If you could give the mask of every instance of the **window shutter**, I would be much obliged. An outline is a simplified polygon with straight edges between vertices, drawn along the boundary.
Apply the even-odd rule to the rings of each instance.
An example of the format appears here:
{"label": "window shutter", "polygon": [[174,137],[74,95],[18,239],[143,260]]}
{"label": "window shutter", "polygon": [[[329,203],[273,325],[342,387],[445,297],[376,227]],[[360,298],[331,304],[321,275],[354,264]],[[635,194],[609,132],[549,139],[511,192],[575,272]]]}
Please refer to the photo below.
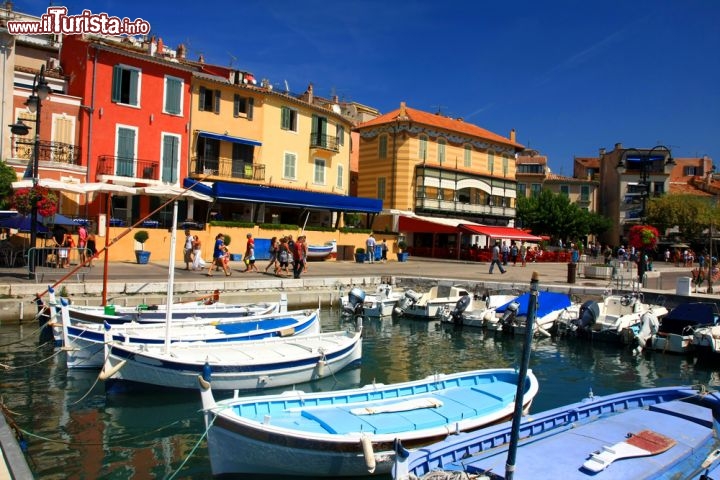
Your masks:
{"label": "window shutter", "polygon": [[248,121],[253,119],[254,99],[255,98],[251,97],[249,98],[248,99],[247,113],[247,117]]}
{"label": "window shutter", "polygon": [[289,129],[290,128],[289,115],[289,109],[286,107],[282,107],[281,114],[281,128],[285,129]]}
{"label": "window shutter", "polygon": [[240,95],[238,94],[234,94],[234,102],[233,113],[234,117],[238,117],[240,112]]}
{"label": "window shutter", "polygon": [[122,68],[118,65],[113,66],[113,79],[111,97],[111,101],[116,103],[120,101],[121,94],[122,76]]}
{"label": "window shutter", "polygon": [[172,114],[180,114],[181,112],[180,104],[181,90],[181,86],[182,82],[180,80],[172,78],[166,78],[166,99],[165,112]]}
{"label": "window shutter", "polygon": [[136,106],[140,105],[140,101],[138,97],[139,72],[135,70],[130,70],[130,82],[129,99],[128,104]]}
{"label": "window shutter", "polygon": [[214,90],[214,113],[219,113],[220,111],[220,101],[221,97],[220,93],[222,93],[218,90]]}
{"label": "window shutter", "polygon": [[199,103],[198,107],[199,111],[204,111],[205,109],[205,101],[207,92],[206,88],[201,86],[199,90]]}

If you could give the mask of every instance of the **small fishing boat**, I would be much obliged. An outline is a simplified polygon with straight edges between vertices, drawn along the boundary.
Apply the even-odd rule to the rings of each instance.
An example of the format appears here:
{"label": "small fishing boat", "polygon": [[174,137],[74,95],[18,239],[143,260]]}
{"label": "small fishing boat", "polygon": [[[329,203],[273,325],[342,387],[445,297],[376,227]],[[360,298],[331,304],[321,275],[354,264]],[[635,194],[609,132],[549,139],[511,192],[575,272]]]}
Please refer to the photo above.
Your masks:
{"label": "small fishing boat", "polygon": [[692,345],[695,353],[699,359],[716,361],[720,356],[720,325],[716,325],[712,326],[708,326],[695,328],[693,335]]}
{"label": "small fishing boat", "polygon": [[412,290],[407,290],[397,304],[393,311],[394,315],[424,320],[439,320],[444,315],[449,314],[461,298],[468,297],[464,302],[468,302],[466,309],[473,310],[472,299],[466,287],[440,284],[432,287],[428,292],[420,294]]}
{"label": "small fishing boat", "polygon": [[308,260],[317,260],[324,259],[330,255],[331,253],[336,252],[336,241],[332,240],[322,245],[308,245],[308,249],[307,256]]}
{"label": "small fishing boat", "polygon": [[659,321],[653,316],[644,316],[638,336],[638,344],[637,351],[647,348],[657,351],[682,354],[690,353],[694,350],[693,335],[696,329],[718,325],[720,321],[720,310],[715,302],[687,302],[679,305],[674,308]]}
{"label": "small fishing boat", "polygon": [[[514,369],[488,369],[446,375],[436,374],[421,380],[389,385],[374,384],[355,389],[313,393],[291,391],[276,395],[232,398],[216,401],[209,383],[201,381],[201,395],[208,438],[207,442],[213,475],[236,474],[258,474],[295,475],[311,477],[339,477],[389,473],[393,462],[393,442],[397,439],[414,448],[433,443],[453,432],[473,431],[510,417],[513,413],[519,373]],[[524,405],[527,410],[538,391],[538,381],[529,371],[524,381]]]}
{"label": "small fishing boat", "polygon": [[359,315],[371,317],[379,317],[392,315],[395,306],[403,294],[398,292],[394,292],[392,286],[388,284],[379,284],[374,294],[367,295],[363,289],[356,287],[352,289],[347,296],[341,297],[342,311],[344,315]]}
{"label": "small fishing boat", "polygon": [[252,316],[238,317],[228,320],[213,319],[209,321],[189,322],[171,322],[169,326],[165,324],[140,324],[133,322],[117,325],[71,322],[66,301],[61,299],[61,315],[62,347],[66,352],[66,360],[68,368],[99,368],[103,366],[104,358],[104,344],[108,339],[130,345],[157,345],[167,342],[201,342],[209,344],[255,340],[272,337],[288,337],[296,335],[308,335],[318,333],[320,328],[319,311],[303,310]]}
{"label": "small fishing boat", "polygon": [[591,396],[583,401],[527,416],[519,423],[517,449],[509,463],[509,448],[512,443],[512,423],[508,422],[473,432],[450,436],[439,442],[417,450],[398,445],[393,477],[397,480],[432,478],[438,480],[460,478],[504,479],[510,462],[512,466],[512,477],[516,480],[547,478],[570,480],[594,478],[610,480],[643,479],[700,479],[703,474],[718,468],[720,460],[720,444],[718,427],[720,420],[720,394],[686,387],[663,387],[631,391],[600,397]]}
{"label": "small fishing boat", "polygon": [[496,309],[516,299],[521,293],[514,291],[499,291],[495,293],[491,293],[488,291],[481,295],[476,291],[473,295],[473,300],[472,305],[476,308],[468,310],[471,304],[466,296],[462,296],[451,311],[446,312],[441,316],[441,321],[445,323],[452,323],[459,326],[465,326],[481,328],[486,327],[488,322],[492,323],[496,316]]}
{"label": "small fishing boat", "polygon": [[[108,339],[105,343],[105,363],[99,377],[106,381],[106,388],[111,391],[131,389],[137,386],[182,389],[197,389],[197,378],[201,374],[219,390],[254,390],[285,386],[312,381],[329,376],[347,367],[358,365],[362,355],[361,326],[355,332],[341,331],[291,337],[275,337],[243,342],[213,342],[201,341],[158,344],[140,344]],[[319,315],[319,310],[315,310],[314,315]]]}
{"label": "small fishing boat", "polygon": [[601,301],[587,301],[579,308],[577,316],[567,315],[561,315],[556,323],[557,330],[560,335],[568,335],[591,339],[597,341],[604,341],[627,344],[637,344],[636,336],[641,326],[641,318],[644,314],[648,313],[660,318],[669,312],[664,305],[648,304],[644,302],[642,293],[636,292],[631,293],[615,294],[607,293]]}

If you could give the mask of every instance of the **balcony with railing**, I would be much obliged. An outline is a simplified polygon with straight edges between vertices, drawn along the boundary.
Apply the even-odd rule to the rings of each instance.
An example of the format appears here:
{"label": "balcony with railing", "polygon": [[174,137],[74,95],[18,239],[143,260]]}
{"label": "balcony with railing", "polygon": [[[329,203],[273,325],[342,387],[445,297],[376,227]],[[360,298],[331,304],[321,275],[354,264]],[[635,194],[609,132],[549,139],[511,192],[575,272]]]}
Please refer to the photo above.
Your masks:
{"label": "balcony with railing", "polygon": [[421,197],[415,199],[415,210],[430,210],[438,212],[442,212],[451,215],[481,215],[503,217],[514,218],[516,215],[516,209],[511,207],[477,204],[463,202]]}
{"label": "balcony with railing", "polygon": [[136,159],[128,157],[123,157],[104,155],[98,156],[97,176],[112,177],[121,177],[155,181],[160,179],[160,168],[159,161],[153,160]]}
{"label": "balcony with railing", "polygon": [[207,176],[215,177],[259,181],[265,181],[265,165],[261,164],[223,157],[205,157],[200,156],[192,158],[190,167],[191,175],[196,178]]}
{"label": "balcony with railing", "polygon": [[335,153],[339,152],[339,145],[338,138],[335,136],[313,133],[312,132],[310,139],[310,147],[314,149],[320,149],[330,151]]}
{"label": "balcony with railing", "polygon": [[[80,146],[61,142],[40,140],[39,143],[38,155],[41,162],[54,162],[75,165],[80,165]],[[12,158],[28,160],[29,161],[33,159],[33,155],[35,143],[34,140],[16,138],[13,142],[12,147]]]}

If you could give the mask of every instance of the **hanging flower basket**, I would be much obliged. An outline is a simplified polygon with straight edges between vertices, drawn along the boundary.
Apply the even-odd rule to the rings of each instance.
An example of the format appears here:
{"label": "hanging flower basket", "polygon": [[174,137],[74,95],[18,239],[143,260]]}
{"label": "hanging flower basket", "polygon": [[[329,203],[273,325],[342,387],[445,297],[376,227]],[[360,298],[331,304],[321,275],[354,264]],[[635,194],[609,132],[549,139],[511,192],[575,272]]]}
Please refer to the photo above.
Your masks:
{"label": "hanging flower basket", "polygon": [[629,233],[629,244],[637,249],[642,251],[655,249],[659,238],[659,232],[654,226],[648,225],[638,225],[631,227]]}
{"label": "hanging flower basket", "polygon": [[49,217],[53,215],[57,212],[58,198],[56,193],[43,186],[37,185],[30,188],[22,188],[15,191],[12,197],[11,206],[23,215],[27,215],[31,213],[33,204],[37,206],[38,214],[45,217]]}

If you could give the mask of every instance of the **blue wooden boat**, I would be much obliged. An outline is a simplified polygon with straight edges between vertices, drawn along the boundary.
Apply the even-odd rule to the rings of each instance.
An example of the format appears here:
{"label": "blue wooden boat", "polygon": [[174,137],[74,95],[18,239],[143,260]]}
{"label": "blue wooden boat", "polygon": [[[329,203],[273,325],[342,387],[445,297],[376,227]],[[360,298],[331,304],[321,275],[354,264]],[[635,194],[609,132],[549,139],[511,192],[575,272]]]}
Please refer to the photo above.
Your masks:
{"label": "blue wooden boat", "polygon": [[[201,383],[201,394],[208,437],[207,442],[213,475],[234,474],[268,474],[316,477],[339,477],[389,473],[393,464],[395,439],[402,439],[406,445],[417,447],[435,442],[454,432],[472,431],[509,418],[513,413],[519,375],[516,369],[481,370],[447,375],[437,374],[421,380],[389,385],[374,384],[355,389],[328,392],[308,393],[293,391],[267,396],[239,397],[216,401],[208,384]],[[538,382],[532,372],[528,372],[523,387],[523,406],[528,409],[538,390]]]}
{"label": "blue wooden boat", "polygon": [[[699,479],[704,474],[717,468],[720,461],[720,442],[718,429],[720,417],[720,394],[683,386],[642,389],[600,397],[591,397],[581,402],[526,416],[520,425],[517,459],[512,477],[517,480],[542,478],[575,479]],[[392,474],[396,480],[423,478],[432,472],[432,479],[457,478],[458,474],[477,475],[488,480],[505,478],[512,423],[508,422],[472,433],[453,435],[442,441],[415,451],[396,444],[397,460]]]}

